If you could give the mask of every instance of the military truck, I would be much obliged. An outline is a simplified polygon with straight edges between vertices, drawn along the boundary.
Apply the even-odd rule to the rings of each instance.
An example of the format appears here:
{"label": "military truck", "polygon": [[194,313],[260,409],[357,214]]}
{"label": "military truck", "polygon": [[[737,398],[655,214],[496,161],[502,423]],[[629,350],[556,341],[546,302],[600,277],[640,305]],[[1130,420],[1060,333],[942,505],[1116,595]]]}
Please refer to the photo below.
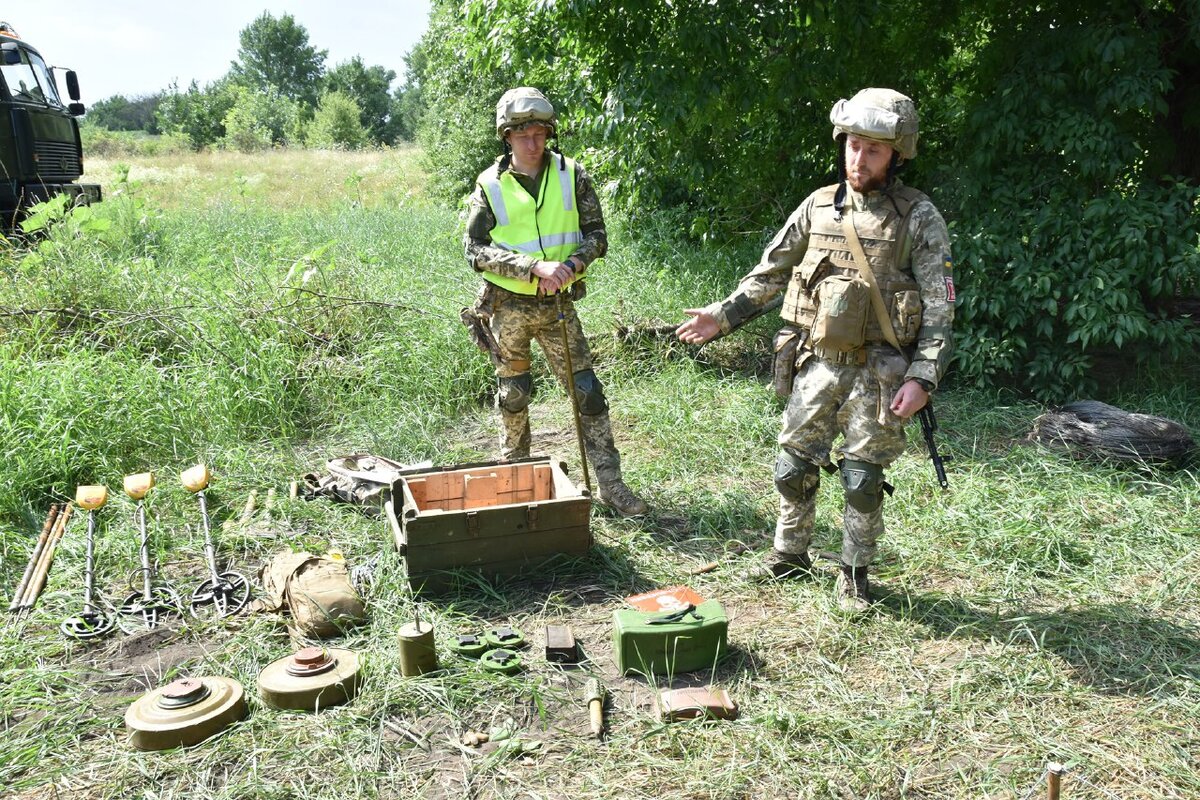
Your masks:
{"label": "military truck", "polygon": [[100,185],[78,183],[83,171],[82,148],[77,118],[86,112],[80,98],[78,79],[74,71],[65,71],[64,76],[70,102],[64,106],[53,72],[36,49],[20,39],[10,25],[0,21],[0,229],[10,230],[28,207],[59,194],[66,194],[76,203],[100,202],[102,195]]}

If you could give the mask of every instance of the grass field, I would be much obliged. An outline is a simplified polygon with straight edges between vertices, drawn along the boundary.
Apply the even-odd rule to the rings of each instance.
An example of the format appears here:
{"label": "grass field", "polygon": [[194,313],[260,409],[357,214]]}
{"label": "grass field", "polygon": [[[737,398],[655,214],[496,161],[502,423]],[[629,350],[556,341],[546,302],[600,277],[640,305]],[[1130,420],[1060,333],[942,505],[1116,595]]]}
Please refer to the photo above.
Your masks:
{"label": "grass field", "polygon": [[[769,321],[697,351],[636,330],[727,293],[770,232],[730,246],[691,246],[670,235],[670,216],[637,224],[611,219],[611,250],[580,308],[610,401],[628,480],[654,507],[647,519],[621,520],[594,509],[592,553],[521,578],[469,583],[420,607],[436,626],[443,672],[420,678],[400,677],[395,633],[413,609],[387,526],[343,505],[282,499],[245,525],[233,524],[250,490],[278,489],[335,456],[363,450],[406,462],[462,463],[495,455],[490,369],[457,320],[478,284],[461,257],[459,212],[425,203],[418,153],[404,150],[359,154],[294,153],[185,155],[88,164],[108,194],[97,225],[63,224],[31,247],[0,252],[0,587],[11,593],[50,503],[72,498],[76,484],[106,483],[111,492],[97,534],[97,583],[103,597],[120,601],[139,562],[131,502],[118,491],[123,474],[157,471],[148,517],[159,575],[189,593],[206,571],[197,507],[176,479],[182,469],[205,460],[217,476],[210,497],[221,560],[250,577],[278,549],[342,550],[352,565],[376,559],[367,625],[334,643],[365,656],[364,687],[353,704],[308,715],[271,711],[255,697],[258,670],[295,649],[280,619],[248,613],[229,621],[181,620],[147,633],[76,643],[59,635],[58,622],[83,606],[84,518],[72,521],[37,609],[0,626],[0,796],[23,798],[859,798],[1042,798],[1047,761],[1066,763],[1063,799],[1200,797],[1199,483],[1196,472],[1090,464],[1042,448],[1024,438],[1043,409],[1007,394],[949,387],[936,397],[952,489],[939,490],[918,437],[887,477],[895,485],[876,573],[880,603],[862,620],[843,617],[832,601],[833,565],[815,581],[759,587],[737,574],[769,540],[776,498],[771,475],[780,407],[767,381]],[[727,687],[742,712],[734,722],[661,724],[651,713],[654,684],[618,676],[611,643],[611,616],[625,595],[682,582],[727,606],[732,654],[707,673],[676,676],[674,684]],[[126,707],[149,689],[182,675],[224,675],[241,681],[250,697],[249,719],[193,749],[147,754],[130,749],[122,720]],[[1196,364],[1160,368],[1134,358],[1098,399],[1200,428]],[[494,677],[445,649],[452,635],[497,623],[516,624],[535,640],[529,669],[514,677]],[[568,402],[535,363],[534,446],[579,470]],[[579,671],[551,668],[536,653],[545,624],[569,624],[592,661]],[[841,491],[827,478],[818,509],[817,547],[838,549]],[[582,685],[593,674],[609,689],[607,738],[589,738]],[[458,743],[469,730],[511,734],[476,749]],[[717,571],[690,574],[715,559]]]}

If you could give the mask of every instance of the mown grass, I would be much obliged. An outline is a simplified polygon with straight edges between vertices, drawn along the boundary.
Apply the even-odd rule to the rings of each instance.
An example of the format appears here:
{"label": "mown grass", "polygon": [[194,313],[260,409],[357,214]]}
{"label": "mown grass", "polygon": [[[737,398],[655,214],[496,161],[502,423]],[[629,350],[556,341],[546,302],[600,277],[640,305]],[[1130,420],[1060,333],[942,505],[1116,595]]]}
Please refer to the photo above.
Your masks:
{"label": "mown grass", "polygon": [[[735,555],[737,543],[766,547],[776,502],[771,476],[779,407],[763,377],[769,322],[698,351],[628,330],[724,294],[760,246],[690,248],[669,235],[669,217],[635,225],[613,220],[613,249],[581,309],[609,395],[628,479],[655,507],[643,521],[592,515],[597,544],[587,558],[558,562],[531,579],[471,582],[420,607],[437,626],[444,672],[418,679],[400,677],[395,632],[413,609],[386,527],[344,506],[283,500],[251,525],[224,527],[252,489],[278,488],[333,456],[363,449],[403,461],[462,462],[492,455],[491,370],[456,321],[477,283],[461,261],[458,212],[425,205],[415,153],[204,155],[89,164],[109,190],[103,233],[60,228],[30,248],[4,253],[0,319],[0,586],[15,585],[46,507],[82,483],[107,482],[113,495],[99,522],[97,580],[104,595],[119,601],[138,562],[131,503],[118,492],[121,475],[155,468],[162,481],[148,502],[159,573],[188,592],[205,574],[196,503],[177,483],[178,471],[205,459],[217,475],[210,497],[222,560],[247,574],[280,547],[340,548],[355,565],[376,558],[368,624],[337,642],[366,656],[365,686],[353,704],[314,716],[271,711],[252,697],[250,719],[188,751],[139,754],[128,747],[121,717],[134,698],[178,674],[234,676],[254,695],[257,671],[293,648],[277,619],[246,614],[228,623],[190,619],[152,633],[79,644],[61,638],[56,624],[82,605],[83,520],[72,523],[37,611],[0,628],[0,784],[6,797],[308,797],[1017,798],[1037,785],[1048,759],[1069,763],[1064,798],[1191,798],[1200,794],[1200,656],[1196,540],[1200,491],[1196,474],[1080,462],[1023,441],[1040,408],[1007,395],[950,388],[937,396],[953,489],[940,492],[918,440],[888,474],[897,487],[879,560],[877,609],[860,621],[839,615],[832,601],[832,566],[816,581],[761,587],[737,576],[753,554]],[[616,676],[609,620],[624,595],[681,582],[726,603],[733,653],[710,673],[677,677],[677,684],[718,682],[741,704],[734,723],[661,725],[651,714],[652,684]],[[530,670],[509,679],[490,676],[444,649],[449,637],[489,622],[515,623],[537,640],[544,624],[569,624],[592,660],[583,671],[553,670],[532,651]],[[1102,399],[1200,427],[1194,364],[1166,373],[1144,363]],[[576,464],[568,406],[539,361],[533,428],[545,451]],[[600,675],[610,691],[608,738],[589,739],[581,689],[588,674]],[[820,499],[816,547],[837,550],[841,494],[829,479]],[[525,746],[458,747],[462,731],[514,727]],[[720,559],[719,570],[692,576],[699,564]]]}

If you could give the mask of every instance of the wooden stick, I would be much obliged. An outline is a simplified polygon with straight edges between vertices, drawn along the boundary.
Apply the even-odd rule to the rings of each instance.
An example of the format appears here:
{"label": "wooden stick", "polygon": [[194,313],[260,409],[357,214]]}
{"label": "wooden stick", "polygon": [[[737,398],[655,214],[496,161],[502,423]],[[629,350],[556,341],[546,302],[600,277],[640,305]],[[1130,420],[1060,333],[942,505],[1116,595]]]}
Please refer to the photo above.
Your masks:
{"label": "wooden stick", "polygon": [[41,556],[41,561],[36,569],[23,598],[21,611],[32,609],[35,605],[46,582],[49,569],[52,563],[57,546],[64,534],[69,520],[73,512],[74,506],[68,502],[64,511],[58,518]]}
{"label": "wooden stick", "polygon": [[1048,792],[1048,800],[1060,800],[1061,786],[1061,778],[1066,769],[1062,764],[1051,762],[1047,768]]}
{"label": "wooden stick", "polygon": [[22,606],[24,592],[35,570],[50,534],[56,523],[59,509],[58,504],[52,504],[42,530],[31,554],[25,570],[15,589],[9,609],[10,613],[16,611]]}

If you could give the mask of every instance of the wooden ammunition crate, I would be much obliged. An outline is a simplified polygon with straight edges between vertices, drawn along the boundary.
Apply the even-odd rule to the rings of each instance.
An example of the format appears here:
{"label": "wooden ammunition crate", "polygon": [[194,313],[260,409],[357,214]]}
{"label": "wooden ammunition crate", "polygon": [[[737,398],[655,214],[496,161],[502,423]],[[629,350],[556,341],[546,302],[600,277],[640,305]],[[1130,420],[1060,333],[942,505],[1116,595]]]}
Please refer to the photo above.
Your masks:
{"label": "wooden ammunition crate", "polygon": [[490,462],[402,471],[393,485],[389,510],[396,546],[406,558],[409,578],[414,588],[435,591],[446,588],[452,577],[444,571],[463,567],[488,575],[518,574],[557,554],[583,554],[591,547],[590,496],[568,478],[562,464],[543,457],[502,463]]}

